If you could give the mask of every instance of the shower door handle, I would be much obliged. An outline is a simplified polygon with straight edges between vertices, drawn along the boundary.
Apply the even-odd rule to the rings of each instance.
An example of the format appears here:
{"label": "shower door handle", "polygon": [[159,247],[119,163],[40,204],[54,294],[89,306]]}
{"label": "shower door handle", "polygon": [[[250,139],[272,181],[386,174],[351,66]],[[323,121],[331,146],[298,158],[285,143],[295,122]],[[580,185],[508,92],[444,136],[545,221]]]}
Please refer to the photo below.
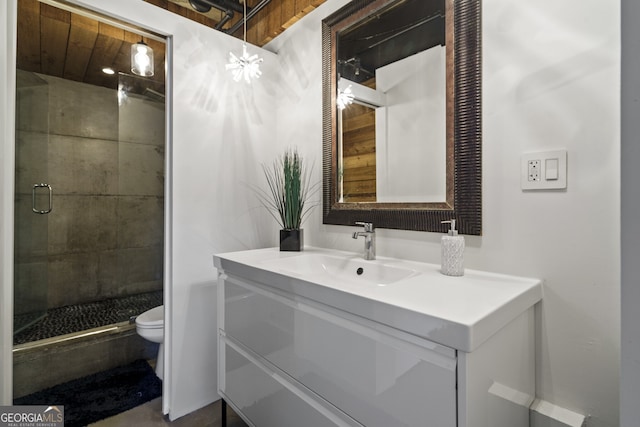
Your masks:
{"label": "shower door handle", "polygon": [[[52,187],[48,184],[41,183],[39,184],[34,184],[32,190],[32,212],[39,214],[49,214],[52,210]],[[48,209],[44,210],[40,210],[36,208],[36,192],[37,188],[48,188]]]}

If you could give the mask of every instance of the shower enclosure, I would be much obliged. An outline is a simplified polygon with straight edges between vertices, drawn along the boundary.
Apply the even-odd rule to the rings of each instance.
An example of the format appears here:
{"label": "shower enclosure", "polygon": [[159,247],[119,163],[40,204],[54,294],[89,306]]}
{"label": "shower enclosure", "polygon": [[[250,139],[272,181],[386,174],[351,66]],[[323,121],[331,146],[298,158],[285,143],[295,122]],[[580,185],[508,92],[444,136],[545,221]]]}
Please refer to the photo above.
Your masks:
{"label": "shower enclosure", "polygon": [[[165,144],[164,45],[158,38],[148,40],[156,50],[156,77],[145,78],[128,74],[131,44],[141,40],[140,35],[101,21],[99,17],[56,8],[53,4],[30,0],[19,0],[16,99],[14,286],[14,397],[19,397],[52,385],[142,358],[155,357],[149,343],[137,336],[130,319],[163,302]],[[111,75],[102,72],[105,63],[125,71]]]}
{"label": "shower enclosure", "polygon": [[[57,345],[54,337],[65,336],[62,341],[66,347],[72,335],[83,336],[88,330],[115,325],[162,303],[164,222],[165,106],[163,95],[141,78],[124,74],[116,75],[118,89],[105,88],[37,73],[17,70],[15,213],[14,342],[17,349],[37,343],[47,343],[42,349],[14,354],[14,395],[18,397],[48,386],[114,366],[154,352],[131,328],[121,327],[122,342],[111,336],[99,344],[93,335],[91,341],[64,349]],[[71,353],[79,359],[80,363],[68,364]]]}
{"label": "shower enclosure", "polygon": [[[15,257],[14,300],[14,335],[40,320],[46,315],[48,282],[47,252],[48,248],[48,213],[52,210],[48,207],[52,198],[46,183],[48,179],[48,162],[42,160],[48,150],[49,130],[49,117],[47,111],[49,100],[49,88],[46,80],[34,73],[22,72],[18,71],[16,93],[17,102],[16,147],[15,235],[14,248]],[[32,170],[32,166],[38,164],[40,169],[36,172]],[[29,120],[24,119],[28,114]]]}
{"label": "shower enclosure", "polygon": [[[46,321],[47,313],[60,308],[94,304],[104,300],[162,291],[164,196],[164,100],[162,94],[145,86],[145,79],[125,74],[118,75],[118,90],[110,89],[18,69],[17,88],[15,228],[15,337]],[[63,315],[59,324],[50,326],[35,339],[75,332],[81,322],[74,320],[65,323]],[[134,306],[131,312],[122,307],[119,313],[103,313],[94,315],[125,320],[137,313]]]}

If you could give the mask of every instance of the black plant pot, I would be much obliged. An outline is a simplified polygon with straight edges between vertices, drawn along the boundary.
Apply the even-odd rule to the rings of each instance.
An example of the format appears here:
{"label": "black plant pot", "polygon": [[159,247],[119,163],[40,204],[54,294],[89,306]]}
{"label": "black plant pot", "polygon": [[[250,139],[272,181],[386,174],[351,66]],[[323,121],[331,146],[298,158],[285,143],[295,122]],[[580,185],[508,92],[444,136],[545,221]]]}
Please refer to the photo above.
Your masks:
{"label": "black plant pot", "polygon": [[295,229],[293,230],[280,230],[280,251],[302,251],[304,246],[303,239],[303,229]]}

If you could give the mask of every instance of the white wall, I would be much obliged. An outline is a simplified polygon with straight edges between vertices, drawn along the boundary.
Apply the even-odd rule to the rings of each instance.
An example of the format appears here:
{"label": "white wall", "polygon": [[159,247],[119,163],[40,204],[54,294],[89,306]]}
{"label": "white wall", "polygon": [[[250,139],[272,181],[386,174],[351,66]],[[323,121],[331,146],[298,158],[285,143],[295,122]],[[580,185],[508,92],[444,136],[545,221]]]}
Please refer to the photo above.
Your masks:
{"label": "white wall", "polygon": [[426,50],[377,69],[375,73],[377,90],[385,93],[386,107],[375,110],[377,122],[379,113],[383,111],[384,126],[381,130],[376,122],[376,198],[378,202],[438,202],[446,200],[446,145],[441,142],[446,140],[446,48],[438,45]]}
{"label": "white wall", "polygon": [[[579,413],[590,415],[589,427],[618,426],[619,367],[620,271],[619,86],[620,8],[617,2],[569,0],[562,1],[483,0],[483,237],[467,237],[466,267],[545,279],[544,301],[537,311],[537,387],[539,398]],[[329,0],[267,47],[279,53],[288,90],[279,105],[279,142],[297,145],[317,162],[317,179],[321,180],[321,105],[320,20],[347,1]],[[523,152],[567,148],[569,163],[567,191],[522,193],[520,189],[520,156]],[[377,243],[378,254],[439,263],[439,234],[379,229]],[[363,244],[350,238],[355,228],[321,225],[321,208],[305,224],[307,244],[361,252]]]}
{"label": "white wall", "polygon": [[[276,117],[273,107],[279,95],[274,79],[279,75],[276,55],[261,50],[263,74],[271,76],[252,86],[234,83],[225,67],[230,49],[239,54],[242,43],[238,40],[139,0],[72,0],[75,3],[171,37],[169,50],[173,50],[173,66],[169,65],[168,75],[173,81],[167,88],[173,91],[169,108],[173,115],[170,143],[166,154],[170,161],[167,186],[170,192],[167,221],[168,240],[165,291],[165,304],[170,305],[172,316],[166,320],[169,376],[165,376],[163,409],[173,420],[218,398],[216,391],[216,274],[212,262],[212,254],[220,252],[277,245],[276,227],[259,208],[253,193],[246,184],[258,182],[259,163],[272,157],[275,137]],[[2,223],[12,214],[12,169],[3,167],[9,177],[0,182],[3,186]],[[5,299],[0,310],[3,328],[0,342],[3,346],[2,361],[11,360],[5,343],[11,341],[11,331],[5,327],[5,308],[10,306]],[[3,268],[2,297],[10,294],[12,279]],[[11,387],[9,363],[3,363],[2,377],[3,387]],[[13,144],[13,139],[2,134],[1,148],[8,151]],[[2,2],[2,27],[15,21],[4,15],[5,2]],[[8,77],[3,72],[0,83],[3,90],[10,87]],[[11,264],[5,253],[0,253],[2,266]],[[12,97],[1,97],[8,102],[2,106],[11,110]],[[1,62],[12,53],[3,47]],[[2,233],[10,233],[10,227],[2,227]]]}
{"label": "white wall", "polygon": [[[234,82],[224,67],[230,51],[241,52],[240,41],[139,0],[121,0],[106,2],[99,0],[75,0],[97,10],[172,36],[173,65],[169,73],[173,81],[172,106],[173,120],[171,156],[172,170],[170,214],[172,218],[170,275],[169,292],[165,291],[165,303],[170,304],[171,318],[168,345],[168,386],[163,390],[170,400],[163,403],[172,420],[217,399],[216,316],[215,270],[212,264],[212,255],[221,252],[274,245],[278,242],[270,237],[268,219],[256,208],[255,197],[245,183],[255,182],[259,164],[269,151],[274,142],[276,119],[272,106],[276,101],[277,92],[268,78],[250,86]],[[263,51],[264,62],[262,68],[265,75],[278,76],[276,56]]]}
{"label": "white wall", "polygon": [[640,197],[640,169],[637,165],[640,161],[640,145],[637,140],[640,133],[640,105],[637,101],[640,97],[640,28],[637,24],[640,14],[640,3],[636,0],[622,0],[622,151],[621,155],[622,197],[621,241],[622,245],[622,268],[621,313],[622,317],[621,402],[620,425],[624,427],[636,427],[640,418],[640,343],[640,265]]}

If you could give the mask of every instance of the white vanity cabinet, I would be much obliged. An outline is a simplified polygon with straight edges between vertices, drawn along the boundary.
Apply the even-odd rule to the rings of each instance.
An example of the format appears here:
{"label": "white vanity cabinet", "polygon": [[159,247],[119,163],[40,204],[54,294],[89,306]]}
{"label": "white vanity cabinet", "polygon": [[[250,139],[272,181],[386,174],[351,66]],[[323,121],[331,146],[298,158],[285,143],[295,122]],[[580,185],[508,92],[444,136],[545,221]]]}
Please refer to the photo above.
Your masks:
{"label": "white vanity cabinet", "polygon": [[[269,269],[264,257],[287,258],[275,250],[248,251],[260,256],[253,258],[246,253],[224,254],[213,258],[219,272],[218,293],[219,393],[249,425],[260,427],[360,426],[375,427],[423,426],[428,427],[516,427],[528,425],[528,407],[534,395],[533,312],[532,305],[511,315],[512,319],[469,353],[399,327],[405,322],[415,323],[417,314],[383,301],[373,301],[351,290],[345,291],[338,286],[330,287]],[[447,333],[447,323],[424,317],[429,333],[439,337]],[[398,293],[408,290],[399,283]]]}

